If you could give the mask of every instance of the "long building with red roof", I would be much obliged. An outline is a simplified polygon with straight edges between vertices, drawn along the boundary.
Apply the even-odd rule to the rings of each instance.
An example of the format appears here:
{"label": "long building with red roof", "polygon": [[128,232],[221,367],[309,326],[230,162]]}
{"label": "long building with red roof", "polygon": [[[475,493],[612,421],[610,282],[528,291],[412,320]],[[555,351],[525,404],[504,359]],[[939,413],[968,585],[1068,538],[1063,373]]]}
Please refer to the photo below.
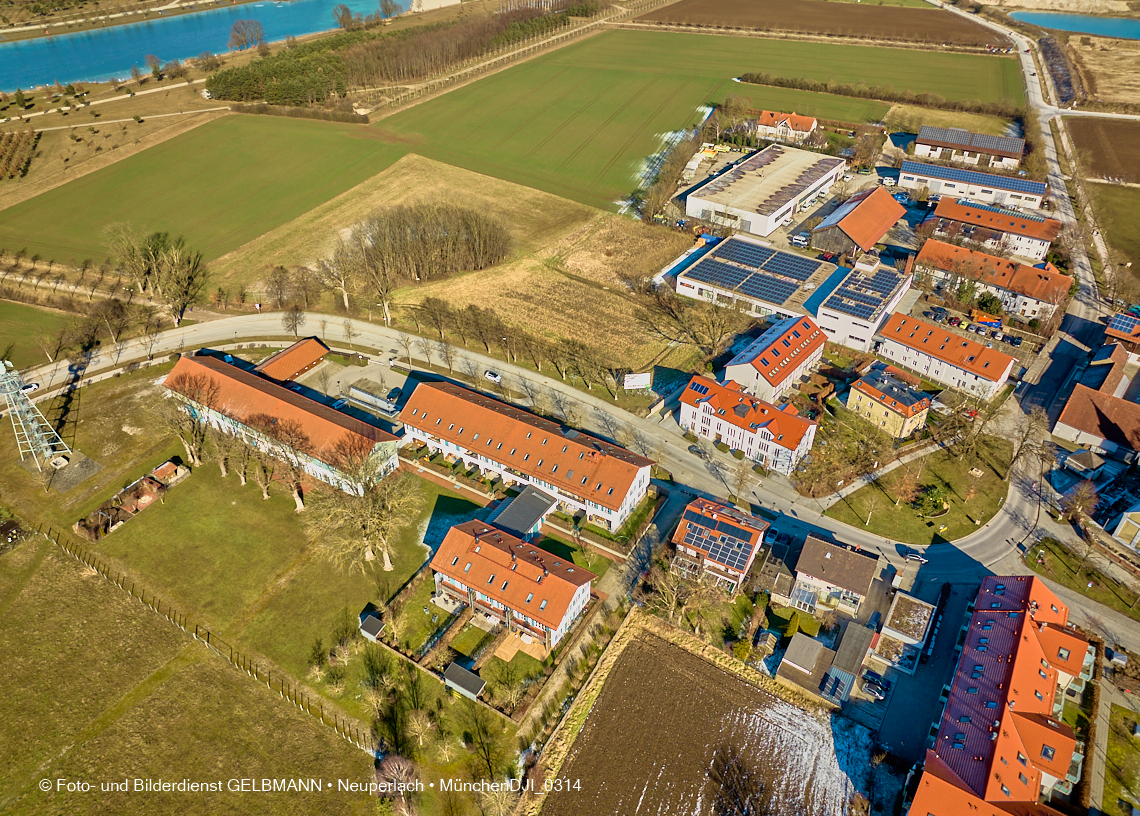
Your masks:
{"label": "long building with red roof", "polygon": [[943,198],[938,203],[932,216],[935,235],[965,238],[995,250],[1003,250],[1034,261],[1043,261],[1052,243],[1057,240],[1062,226],[1060,221],[1033,213],[1024,213],[1003,208],[974,203],[966,199]]}
{"label": "long building with red roof", "polygon": [[700,437],[723,443],[766,468],[789,476],[814,444],[817,423],[800,416],[790,404],[779,407],[745,393],[736,382],[721,383],[696,374],[680,396],[682,428]]}
{"label": "long building with red roof", "polygon": [[934,324],[902,314],[895,313],[888,318],[879,332],[881,339],[877,350],[882,356],[902,367],[929,379],[988,400],[1004,386],[1016,360],[1010,356]]}
{"label": "long building with red roof", "polygon": [[1069,608],[1038,578],[1034,576],[988,576],[982,581],[933,746],[928,751],[925,767],[910,813],[925,816],[956,816],[969,812],[1047,816],[1055,811],[1038,803],[1055,793],[1068,794],[1079,778],[1085,750],[1070,727],[1059,721],[1067,690],[1080,691],[1091,677],[1095,651],[1082,631],[1068,623]]}
{"label": "long building with red roof", "polygon": [[589,604],[591,582],[596,576],[567,559],[558,557],[495,526],[481,521],[471,521],[451,527],[431,562],[437,592],[472,607],[474,612],[502,622],[511,630],[536,637],[549,649],[554,648]]}
{"label": "long building with red roof", "polygon": [[828,336],[819,328],[811,317],[784,318],[777,322],[732,359],[726,366],[725,378],[738,383],[752,394],[768,402],[775,402],[787,390],[796,386],[800,379],[821,359]]}
{"label": "long building with red roof", "polygon": [[460,459],[485,473],[494,473],[508,483],[529,484],[555,498],[568,512],[586,511],[588,521],[616,532],[647,495],[653,461],[611,443],[454,384],[433,382],[418,384],[400,414],[407,440],[421,442],[449,457]]}
{"label": "long building with red roof", "polygon": [[842,254],[854,255],[860,252],[868,252],[881,242],[888,232],[906,213],[906,208],[896,200],[884,187],[877,186],[855,194],[824,219],[812,232],[811,245],[816,249]]}
{"label": "long building with red roof", "polygon": [[[183,401],[192,414],[260,449],[275,451],[279,459],[300,459],[306,474],[342,489],[355,490],[350,477],[339,465],[345,452],[371,451],[372,456],[379,457],[382,471],[389,472],[397,467],[397,438],[383,430],[346,414],[243,367],[209,355],[182,356],[163,382],[173,397]],[[289,436],[304,443],[301,447],[289,447],[273,434],[271,429],[287,421],[300,433]]]}
{"label": "long building with red roof", "polygon": [[937,283],[954,285],[959,281],[975,281],[979,289],[990,292],[1000,300],[1006,312],[1028,318],[1048,318],[1066,299],[1074,279],[1059,272],[1049,263],[1035,266],[936,240],[927,240],[915,260],[916,269],[928,272]]}

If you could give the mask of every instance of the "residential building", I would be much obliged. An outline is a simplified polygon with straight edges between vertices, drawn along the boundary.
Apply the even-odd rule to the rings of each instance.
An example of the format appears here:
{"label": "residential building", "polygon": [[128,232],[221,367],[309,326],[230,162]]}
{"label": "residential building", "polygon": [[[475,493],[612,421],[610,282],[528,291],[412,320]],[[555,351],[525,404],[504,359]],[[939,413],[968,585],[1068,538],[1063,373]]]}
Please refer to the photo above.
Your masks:
{"label": "residential building", "polygon": [[966,239],[981,244],[994,251],[1004,252],[1034,261],[1043,261],[1053,242],[1057,240],[1062,226],[1060,221],[1033,213],[1026,213],[975,203],[965,199],[956,200],[946,197],[939,201],[931,217],[934,227],[934,234],[942,237]]}
{"label": "residential building", "polygon": [[281,382],[291,382],[314,368],[322,362],[329,349],[322,341],[314,337],[309,337],[301,340],[267,358],[252,368],[261,376]]}
{"label": "residential building", "polygon": [[1131,462],[1140,450],[1140,371],[1140,355],[1128,352],[1117,343],[1099,348],[1087,367],[1081,374],[1053,429],[1054,435],[1105,456]]}
{"label": "residential building", "polygon": [[782,658],[776,674],[777,678],[786,681],[828,701],[833,702],[830,675],[836,651],[826,647],[823,643],[800,632],[795,632]]}
{"label": "residential building", "polygon": [[1140,503],[1122,514],[1112,533],[1112,537],[1122,544],[1140,552]]}
{"label": "residential building", "polygon": [[[398,466],[397,438],[381,429],[356,419],[231,362],[213,356],[181,356],[163,382],[171,396],[182,401],[192,416],[240,439],[246,444],[290,462],[298,462],[309,476],[349,492],[358,492],[361,488],[343,468],[343,453],[350,451],[355,454],[365,450],[377,459],[382,473],[390,472]],[[286,421],[291,422],[307,442],[304,449],[292,447],[267,431],[269,427],[280,425]]]}
{"label": "residential building", "polygon": [[1012,372],[1015,358],[931,323],[902,314],[892,314],[880,330],[881,341],[878,346],[878,353],[892,362],[921,376],[958,390],[989,400],[1001,390]]}
{"label": "residential building", "polygon": [[1051,263],[1045,263],[1035,266],[936,240],[927,240],[915,261],[915,267],[921,274],[929,275],[938,287],[949,286],[954,290],[961,282],[973,281],[979,292],[989,292],[998,298],[1007,313],[1028,318],[1048,319],[1067,298],[1074,279],[1059,272]]}
{"label": "residential building", "polygon": [[958,199],[965,198],[982,203],[1040,209],[1049,189],[1046,184],[1017,177],[1001,176],[956,168],[933,165],[905,160],[901,165],[898,185],[906,189],[926,188],[929,193]]}
{"label": "residential building", "polygon": [[738,308],[752,316],[760,318],[775,315],[782,317],[797,317],[809,313],[807,303],[810,297],[822,287],[837,269],[833,264],[774,249],[759,240],[737,235],[722,241],[677,275],[676,290],[679,295]]}
{"label": "residential building", "polygon": [[859,257],[854,266],[823,301],[816,311],[816,321],[830,341],[861,352],[869,351],[876,335],[891,312],[896,309],[910,288],[913,279],[909,266],[904,272],[882,263],[876,255],[869,253]]}
{"label": "residential building", "polygon": [[450,460],[458,459],[485,474],[494,474],[508,484],[531,485],[555,498],[562,508],[572,514],[584,511],[587,521],[616,532],[647,496],[652,461],[608,442],[451,383],[421,382],[413,391],[400,414],[407,441],[425,443],[431,450],[445,453]]}
{"label": "residential building", "polygon": [[731,593],[736,592],[744,582],[763,543],[765,533],[770,526],[767,522],[729,506],[703,498],[696,498],[687,506],[672,538],[677,551],[675,562],[687,567],[691,573],[707,575]]}
{"label": "residential building", "polygon": [[759,112],[755,120],[756,125],[755,133],[758,138],[791,144],[799,144],[811,137],[818,129],[818,122],[814,117],[799,115],[794,112],[790,114],[765,110]]}
{"label": "residential building", "polygon": [[881,242],[888,232],[906,213],[906,208],[894,198],[885,187],[876,186],[855,194],[830,214],[812,231],[811,246],[820,251],[851,255],[861,252],[868,252]]}
{"label": "residential building", "polygon": [[767,237],[808,202],[813,202],[826,193],[844,171],[845,162],[841,159],[779,145],[772,145],[753,154],[690,192],[686,199],[686,215],[756,235]]}
{"label": "residential building", "polygon": [[936,610],[934,606],[901,591],[896,593],[874,646],[872,657],[893,668],[906,674],[913,675],[919,666],[923,646],[935,622]]}
{"label": "residential building", "polygon": [[974,133],[963,129],[922,126],[915,142],[914,155],[918,157],[972,164],[982,167],[992,167],[1006,169],[1017,169],[1024,153],[1025,141],[1019,138],[994,136]]}
{"label": "residential building", "polygon": [[1107,342],[1115,342],[1131,353],[1140,353],[1140,318],[1130,313],[1119,313],[1114,315],[1109,319],[1106,331]]}
{"label": "residential building", "polygon": [[817,423],[799,416],[794,407],[789,404],[781,408],[747,394],[734,382],[718,383],[712,379],[695,375],[680,396],[680,423],[683,429],[700,437],[723,443],[732,449],[742,451],[746,457],[767,469],[790,476],[814,444]]}
{"label": "residential building", "polygon": [[505,624],[509,630],[536,637],[549,651],[559,643],[589,604],[591,582],[596,576],[588,571],[482,521],[471,521],[451,527],[431,562],[437,593],[471,607],[476,614]]}
{"label": "residential building", "polygon": [[725,370],[725,379],[736,382],[751,394],[768,402],[775,402],[788,390],[794,387],[821,359],[826,342],[826,336],[810,317],[790,317],[776,322],[728,363]]}
{"label": "residential building", "polygon": [[929,395],[917,388],[915,383],[906,381],[916,378],[881,362],[875,362],[863,376],[852,385],[847,403],[847,408],[883,430],[895,438],[902,439],[925,427],[931,401]]}
{"label": "residential building", "polygon": [[855,621],[849,621],[838,641],[836,651],[824,687],[837,702],[844,703],[849,699],[850,694],[862,672],[862,667],[875,636],[874,629],[860,624]]}
{"label": "residential building", "polygon": [[796,565],[796,581],[791,598],[796,608],[813,613],[821,606],[836,609],[853,617],[857,616],[861,605],[870,591],[871,585],[879,571],[879,557],[876,553],[866,552],[852,546],[830,542],[808,534]]}
{"label": "residential building", "polygon": [[1039,803],[1055,794],[1068,795],[1079,778],[1086,748],[1060,719],[1068,691],[1080,692],[1092,675],[1095,652],[1083,632],[1068,623],[1069,610],[1040,578],[1023,576],[988,576],[982,579],[932,748],[928,751],[924,771],[910,813],[937,816],[958,816],[963,813],[1046,814],[1054,812]]}

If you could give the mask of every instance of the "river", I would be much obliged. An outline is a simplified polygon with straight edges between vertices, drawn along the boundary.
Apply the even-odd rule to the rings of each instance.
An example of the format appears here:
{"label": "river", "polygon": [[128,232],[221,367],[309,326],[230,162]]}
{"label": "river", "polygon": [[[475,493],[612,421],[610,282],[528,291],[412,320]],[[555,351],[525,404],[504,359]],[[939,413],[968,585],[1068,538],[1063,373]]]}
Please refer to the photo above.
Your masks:
{"label": "river", "polygon": [[1014,12],[1009,15],[1016,20],[1049,29],[1071,32],[1085,33],[1103,37],[1140,40],[1140,20],[1086,15],[1036,12]]}
{"label": "river", "polygon": [[238,18],[260,21],[270,42],[317,33],[336,27],[331,10],[342,1],[354,12],[366,15],[377,12],[378,0],[292,0],[288,2],[262,2],[227,6],[141,22],[0,44],[0,90],[10,91],[58,82],[96,81],[128,77],[133,64],[146,70],[144,56],[152,54],[164,62],[195,57],[206,51],[221,54],[227,52],[230,29]]}

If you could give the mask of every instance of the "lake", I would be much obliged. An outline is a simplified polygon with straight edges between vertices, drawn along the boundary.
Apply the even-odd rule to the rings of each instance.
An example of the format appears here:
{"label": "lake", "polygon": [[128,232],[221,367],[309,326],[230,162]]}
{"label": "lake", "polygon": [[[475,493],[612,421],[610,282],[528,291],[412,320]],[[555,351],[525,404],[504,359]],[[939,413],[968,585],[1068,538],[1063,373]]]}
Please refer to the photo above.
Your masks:
{"label": "lake", "polygon": [[222,6],[193,13],[75,33],[55,35],[28,40],[0,43],[0,90],[11,91],[59,82],[95,81],[129,77],[131,66],[136,65],[146,71],[145,56],[152,53],[164,62],[195,57],[205,51],[222,54],[228,51],[229,30],[237,19],[259,20],[270,42],[321,32],[336,27],[331,10],[342,1],[354,12],[366,15],[378,11],[378,0],[292,0],[288,2],[265,2]]}
{"label": "lake", "polygon": [[1072,14],[1027,12],[1014,12],[1009,15],[1016,20],[1045,28],[1063,31],[1085,33],[1105,37],[1140,40],[1140,20]]}

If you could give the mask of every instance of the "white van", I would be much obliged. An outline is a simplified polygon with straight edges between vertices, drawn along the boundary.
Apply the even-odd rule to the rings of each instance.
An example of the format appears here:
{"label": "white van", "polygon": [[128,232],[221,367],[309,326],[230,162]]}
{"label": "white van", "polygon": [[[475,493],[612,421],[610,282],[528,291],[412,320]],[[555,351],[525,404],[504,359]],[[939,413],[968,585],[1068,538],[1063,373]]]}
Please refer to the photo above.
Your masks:
{"label": "white van", "polygon": [[793,246],[801,248],[807,248],[810,243],[810,233],[806,232],[801,232],[789,238],[790,242]]}

